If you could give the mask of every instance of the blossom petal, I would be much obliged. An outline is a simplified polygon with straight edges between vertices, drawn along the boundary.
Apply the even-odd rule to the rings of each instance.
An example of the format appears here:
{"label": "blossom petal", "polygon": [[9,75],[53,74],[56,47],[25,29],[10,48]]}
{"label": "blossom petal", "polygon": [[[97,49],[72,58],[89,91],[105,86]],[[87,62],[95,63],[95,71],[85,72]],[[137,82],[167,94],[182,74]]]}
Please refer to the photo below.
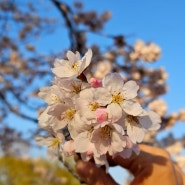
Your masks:
{"label": "blossom petal", "polygon": [[127,125],[127,133],[131,141],[136,144],[138,142],[140,143],[144,138],[145,133],[143,129],[140,124],[136,124],[135,122],[132,123]]}
{"label": "blossom petal", "polygon": [[118,90],[122,89],[124,83],[122,78],[120,74],[118,73],[111,73],[107,75],[106,75],[104,79],[102,81],[102,85],[111,92],[120,91]]}
{"label": "blossom petal", "polygon": [[118,121],[122,116],[122,110],[120,106],[116,103],[111,103],[111,104],[107,106],[108,120],[111,120],[112,123],[114,123]]}
{"label": "blossom petal", "polygon": [[140,114],[143,110],[140,104],[132,100],[125,100],[121,105],[121,106],[126,113],[130,115],[136,116]]}
{"label": "blossom petal", "polygon": [[47,113],[50,108],[49,105],[40,115],[38,119],[39,123],[39,125],[42,129],[42,127],[47,127],[48,125],[48,121],[50,117],[51,116],[47,114]]}
{"label": "blossom petal", "polygon": [[161,119],[159,115],[156,113],[152,111],[148,111],[149,116],[152,122],[152,124],[149,129],[150,130],[157,130],[161,127],[160,122],[161,124]]}
{"label": "blossom petal", "polygon": [[121,152],[126,145],[126,141],[124,140],[124,136],[114,131],[112,133],[111,147],[109,149],[109,154],[112,156],[118,152]]}
{"label": "blossom petal", "polygon": [[79,70],[79,74],[81,74],[89,65],[91,61],[92,55],[92,51],[93,50],[89,49],[88,50],[85,54],[83,58],[81,60],[81,65]]}
{"label": "blossom petal", "polygon": [[109,169],[109,164],[107,160],[106,155],[102,155],[98,157],[96,156],[94,156],[94,159],[97,166],[100,166],[105,165],[105,169],[107,174]]}
{"label": "blossom petal", "polygon": [[63,147],[64,154],[67,156],[70,156],[74,154],[75,153],[74,142],[73,140],[70,140],[66,142],[65,143]]}
{"label": "blossom petal", "polygon": [[73,70],[69,64],[65,66],[61,66],[57,67],[51,69],[53,73],[57,76],[61,78],[67,78],[72,77],[70,78],[77,77],[78,73],[74,70]]}
{"label": "blossom petal", "polygon": [[109,143],[110,142],[107,138],[107,141],[105,138],[105,140],[101,138],[100,130],[101,128],[99,129],[95,129],[92,135],[91,142],[94,143],[95,147],[97,151],[97,153],[101,155],[106,154],[106,153],[108,149]]}
{"label": "blossom petal", "polygon": [[132,99],[136,97],[137,96],[137,92],[139,88],[139,87],[136,83],[135,81],[129,81],[125,83],[123,87],[124,97],[126,99]]}
{"label": "blossom petal", "polygon": [[88,137],[88,132],[86,131],[84,132],[82,132],[78,134],[78,136],[74,138],[74,147],[76,152],[83,153],[87,152],[87,151],[89,147],[90,141]]}
{"label": "blossom petal", "polygon": [[94,96],[95,101],[96,101],[102,106],[104,106],[110,103],[111,101],[111,94],[104,88],[100,87],[93,90],[95,91]]}
{"label": "blossom petal", "polygon": [[143,128],[150,130],[156,130],[160,128],[160,126],[161,120],[159,115],[152,111],[147,111],[143,110],[143,111],[138,117],[138,119]]}
{"label": "blossom petal", "polygon": [[[77,62],[80,59],[80,57],[79,58],[77,58],[77,55],[74,54],[72,51],[68,51],[66,55],[69,61],[74,63],[74,62]],[[78,53],[78,52],[77,52]],[[79,54],[78,54],[79,55]]]}

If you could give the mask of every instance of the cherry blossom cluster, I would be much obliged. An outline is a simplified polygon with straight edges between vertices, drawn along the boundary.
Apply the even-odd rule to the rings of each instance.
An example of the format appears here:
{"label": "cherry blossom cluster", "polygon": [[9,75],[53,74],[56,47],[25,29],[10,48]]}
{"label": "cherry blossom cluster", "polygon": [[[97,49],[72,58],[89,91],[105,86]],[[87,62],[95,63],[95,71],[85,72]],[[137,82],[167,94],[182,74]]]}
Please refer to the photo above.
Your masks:
{"label": "cherry blossom cluster", "polygon": [[129,54],[129,58],[131,61],[144,60],[142,61],[152,62],[156,61],[161,55],[161,49],[156,44],[152,43],[151,42],[146,44],[141,40],[137,40],[134,46],[133,51]]}
{"label": "cherry blossom cluster", "polygon": [[139,103],[135,100],[139,87],[136,82],[131,80],[124,83],[122,76],[118,73],[108,73],[102,80],[95,78],[87,79],[84,72],[91,62],[92,56],[92,52],[90,48],[88,50],[82,59],[78,52],[74,53],[71,51],[67,51],[67,60],[62,60],[56,59],[52,71],[55,76],[51,86],[41,88],[39,94],[39,95],[48,105],[46,109],[41,113],[38,119],[40,128],[47,130],[48,135],[41,136],[37,136],[36,140],[39,145],[48,145],[48,153],[53,156],[57,156],[61,154],[64,156],[69,156],[78,153],[85,162],[93,158],[97,166],[105,165],[108,170],[108,166],[107,155],[114,157],[118,155],[122,156],[124,158],[129,158],[133,151],[137,154],[139,153],[137,144],[143,141],[146,131],[159,129],[161,120],[159,115],[152,111],[143,109]]}

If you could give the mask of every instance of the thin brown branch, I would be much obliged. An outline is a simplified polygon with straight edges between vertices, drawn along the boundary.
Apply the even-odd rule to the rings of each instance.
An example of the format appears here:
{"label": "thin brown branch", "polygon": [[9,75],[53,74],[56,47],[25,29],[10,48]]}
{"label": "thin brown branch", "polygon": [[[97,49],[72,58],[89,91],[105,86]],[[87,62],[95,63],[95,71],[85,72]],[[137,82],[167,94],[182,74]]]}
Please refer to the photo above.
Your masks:
{"label": "thin brown branch", "polygon": [[71,20],[70,19],[69,13],[71,12],[70,9],[65,3],[57,1],[58,0],[51,0],[52,2],[60,12],[62,15],[65,21],[67,27],[69,31],[69,35],[70,45],[71,50],[72,50],[76,49],[77,45],[75,35],[76,30],[75,29]]}
{"label": "thin brown branch", "polygon": [[10,102],[6,101],[6,99],[4,95],[0,92],[0,98],[10,111],[20,117],[24,119],[26,119],[35,123],[38,123],[38,120],[29,116],[26,115],[20,112],[15,111],[9,103]]}

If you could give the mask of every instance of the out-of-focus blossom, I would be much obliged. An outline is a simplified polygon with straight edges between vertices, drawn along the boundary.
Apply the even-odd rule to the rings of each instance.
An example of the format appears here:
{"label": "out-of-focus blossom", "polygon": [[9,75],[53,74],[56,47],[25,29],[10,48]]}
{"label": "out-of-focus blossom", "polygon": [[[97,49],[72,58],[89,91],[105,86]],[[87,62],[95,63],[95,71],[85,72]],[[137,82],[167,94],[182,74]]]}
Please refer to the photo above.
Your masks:
{"label": "out-of-focus blossom", "polygon": [[107,75],[112,69],[112,63],[111,65],[110,61],[106,60],[106,61],[99,62],[99,64],[97,66],[94,76],[97,78],[101,79]]}
{"label": "out-of-focus blossom", "polygon": [[58,157],[61,147],[61,146],[64,142],[65,138],[63,134],[59,132],[52,132],[54,133],[43,136],[36,136],[35,139],[38,145],[43,145],[48,146],[48,155],[50,158],[54,158]]}
{"label": "out-of-focus blossom", "polygon": [[152,110],[154,111],[161,116],[164,116],[167,112],[167,105],[165,101],[161,99],[157,99],[159,100],[155,100],[150,103],[149,103],[148,107]]}
{"label": "out-of-focus blossom", "polygon": [[179,112],[178,119],[180,121],[185,121],[185,109],[181,109]]}
{"label": "out-of-focus blossom", "polygon": [[144,61],[149,62],[153,62],[157,60],[161,55],[161,49],[156,44],[152,43],[151,42],[146,44],[142,41],[141,40],[137,40],[135,43],[134,47],[132,52],[129,53],[129,57],[131,61],[143,60]]}

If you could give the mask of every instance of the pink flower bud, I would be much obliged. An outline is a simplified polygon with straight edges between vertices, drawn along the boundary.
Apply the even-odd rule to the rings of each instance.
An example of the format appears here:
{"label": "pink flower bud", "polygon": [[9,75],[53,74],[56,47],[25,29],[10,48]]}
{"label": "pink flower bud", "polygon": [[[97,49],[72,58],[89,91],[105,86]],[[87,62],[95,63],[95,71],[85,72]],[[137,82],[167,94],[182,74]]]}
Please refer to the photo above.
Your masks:
{"label": "pink flower bud", "polygon": [[106,108],[98,108],[96,111],[96,119],[98,123],[101,123],[107,120],[108,119],[108,115],[106,111]]}
{"label": "pink flower bud", "polygon": [[96,78],[91,78],[90,81],[91,87],[98,88],[98,87],[102,87],[102,81]]}

